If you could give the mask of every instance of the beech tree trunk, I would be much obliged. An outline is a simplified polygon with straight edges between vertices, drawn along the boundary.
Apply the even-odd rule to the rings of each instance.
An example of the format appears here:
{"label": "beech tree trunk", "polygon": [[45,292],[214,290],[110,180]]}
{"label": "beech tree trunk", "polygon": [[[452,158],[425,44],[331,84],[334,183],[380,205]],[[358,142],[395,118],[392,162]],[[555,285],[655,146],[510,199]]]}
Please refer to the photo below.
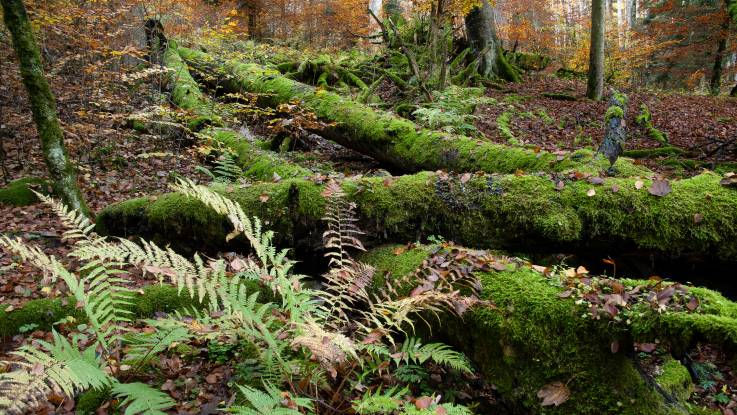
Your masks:
{"label": "beech tree trunk", "polygon": [[486,77],[490,77],[497,76],[508,81],[517,82],[522,80],[517,70],[509,63],[505,57],[497,35],[495,18],[496,14],[495,8],[490,4],[488,0],[483,0],[481,6],[476,7],[466,16],[465,21],[468,38],[479,60],[480,65],[479,70],[480,74]]}
{"label": "beech tree trunk", "polygon": [[727,48],[729,29],[731,19],[727,15],[725,22],[722,24],[719,36],[712,73],[710,81],[710,94],[717,97],[721,92],[723,70],[724,58]]}
{"label": "beech tree trunk", "polygon": [[593,100],[602,100],[604,91],[605,49],[605,0],[592,0],[592,18],[591,39],[589,69],[588,80],[587,97]]}
{"label": "beech tree trunk", "polygon": [[43,67],[39,49],[24,5],[21,0],[1,0],[5,25],[11,33],[14,48],[20,62],[20,69],[23,82],[28,92],[34,121],[36,125],[41,143],[43,155],[52,180],[52,186],[56,195],[69,207],[88,215],[90,213],[79,188],[77,182],[75,169],[70,162],[63,142],[64,134],[57,117],[57,111],[55,98],[43,73]]}

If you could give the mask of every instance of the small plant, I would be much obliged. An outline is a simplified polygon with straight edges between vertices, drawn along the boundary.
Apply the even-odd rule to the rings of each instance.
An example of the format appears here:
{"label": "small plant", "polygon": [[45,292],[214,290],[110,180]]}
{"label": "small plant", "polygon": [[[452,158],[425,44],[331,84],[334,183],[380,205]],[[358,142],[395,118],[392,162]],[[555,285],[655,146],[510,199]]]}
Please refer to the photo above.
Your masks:
{"label": "small plant", "polygon": [[215,160],[213,169],[211,170],[201,166],[197,166],[196,170],[209,176],[213,182],[226,183],[236,182],[243,172],[238,163],[237,156],[230,151],[226,151]]}

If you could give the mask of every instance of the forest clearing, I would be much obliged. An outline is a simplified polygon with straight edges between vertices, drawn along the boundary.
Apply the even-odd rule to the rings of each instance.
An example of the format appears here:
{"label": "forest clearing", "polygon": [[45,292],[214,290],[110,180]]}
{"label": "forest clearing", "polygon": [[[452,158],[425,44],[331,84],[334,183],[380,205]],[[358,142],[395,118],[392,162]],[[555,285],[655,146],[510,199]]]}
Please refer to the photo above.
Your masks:
{"label": "forest clearing", "polygon": [[429,414],[577,414],[734,415],[737,411],[737,244],[737,0],[198,0],[143,2],[132,0],[0,0],[0,397],[0,414],[241,414],[246,415]]}

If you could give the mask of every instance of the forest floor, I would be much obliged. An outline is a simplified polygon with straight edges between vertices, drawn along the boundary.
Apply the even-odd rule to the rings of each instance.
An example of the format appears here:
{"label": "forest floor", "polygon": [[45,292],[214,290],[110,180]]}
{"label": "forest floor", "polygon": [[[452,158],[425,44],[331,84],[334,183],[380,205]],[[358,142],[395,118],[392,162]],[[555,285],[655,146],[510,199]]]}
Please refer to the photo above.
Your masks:
{"label": "forest floor", "polygon": [[[126,124],[129,115],[162,103],[165,92],[155,83],[144,83],[137,88],[122,86],[117,82],[96,78],[80,78],[72,70],[54,74],[52,81],[71,159],[78,166],[80,185],[93,212],[123,200],[162,193],[176,176],[205,181],[209,179],[196,168],[207,163],[196,145],[183,141],[173,142],[160,136],[136,132]],[[630,99],[627,120],[630,133],[627,150],[673,146],[685,151],[679,156],[664,156],[640,159],[642,163],[665,176],[692,176],[705,167],[730,169],[737,165],[737,100],[730,99],[639,90],[626,92]],[[509,145],[509,137],[502,133],[498,119],[506,113],[509,118],[509,130],[520,143],[551,151],[569,151],[585,147],[597,148],[603,137],[603,120],[608,104],[584,99],[585,83],[579,80],[564,80],[548,76],[530,76],[523,83],[506,85],[503,89],[490,88],[487,92],[498,104],[481,106],[476,110],[476,126],[489,140]],[[6,48],[0,48],[0,182],[0,186],[23,177],[43,177],[47,175],[25,93],[17,71],[17,63]],[[248,375],[227,364],[229,350],[207,350],[208,360],[197,354],[162,359],[157,365],[167,380],[161,387],[181,403],[177,409],[181,413],[213,414],[228,396],[227,383]],[[47,253],[65,261],[71,246],[62,240],[63,227],[51,210],[41,204],[22,207],[0,206],[0,234],[18,236],[39,246]],[[64,296],[62,281],[47,291],[48,281],[31,265],[17,265],[9,254],[0,250],[0,304],[16,309],[32,299]],[[329,161],[344,174],[376,172],[377,163],[319,138],[308,144],[310,158],[317,162]],[[267,136],[275,133],[300,134],[300,126],[290,121],[310,119],[297,108],[290,113],[272,115],[288,122],[278,128],[269,119],[241,119],[254,134]],[[438,371],[431,376],[439,389],[455,390],[471,398],[493,404],[495,392],[477,378],[466,379],[458,384],[445,384]],[[665,144],[651,139],[635,121],[643,103],[650,109],[655,127],[667,134],[669,141]],[[0,343],[0,355],[37,339],[49,339],[50,333],[29,328],[27,332]],[[74,401],[60,399],[57,403],[50,399],[46,413],[74,413]],[[724,363],[716,371],[726,377],[723,384],[737,390],[737,379]],[[128,270],[134,288],[153,282],[139,271]],[[717,361],[716,352],[707,348],[691,358],[697,361]],[[553,93],[571,95],[575,100],[565,101],[544,96]],[[702,388],[696,391],[707,397],[711,393]]]}
{"label": "forest floor", "polygon": [[[719,168],[734,169],[737,158],[737,100],[727,97],[712,97],[642,89],[632,90],[622,90],[629,98],[626,120],[628,131],[626,150],[653,149],[670,146],[684,150],[684,154],[678,157],[671,155],[639,159],[649,168],[669,176],[690,176],[700,173],[703,168]],[[603,119],[608,106],[607,102],[595,102],[585,99],[586,83],[580,80],[567,80],[549,76],[530,76],[522,83],[505,85],[504,90],[488,89],[487,94],[498,101],[498,105],[485,105],[476,111],[476,127],[490,139],[501,144],[509,144],[508,139],[500,130],[498,120],[505,112],[510,116],[509,126],[512,133],[524,145],[535,146],[548,151],[569,151],[587,147],[597,148],[604,136]],[[635,122],[643,104],[650,110],[654,126],[668,136],[668,143],[662,143],[647,136],[647,131]],[[549,94],[564,94],[576,99],[572,101],[550,98]]]}

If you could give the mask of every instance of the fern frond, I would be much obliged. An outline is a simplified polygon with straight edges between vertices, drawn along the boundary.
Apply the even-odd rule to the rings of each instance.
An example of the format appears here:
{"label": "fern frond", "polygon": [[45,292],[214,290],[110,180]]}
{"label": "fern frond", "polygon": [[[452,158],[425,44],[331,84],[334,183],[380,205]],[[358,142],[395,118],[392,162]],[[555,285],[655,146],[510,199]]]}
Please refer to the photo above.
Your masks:
{"label": "fern frond", "polygon": [[152,333],[137,333],[125,339],[128,346],[126,350],[125,359],[128,362],[134,363],[139,366],[144,366],[153,358],[170,347],[173,343],[182,343],[187,341],[194,337],[186,328],[180,327],[173,327],[166,330],[159,329]]}
{"label": "fern frond", "polygon": [[395,361],[413,362],[421,365],[429,360],[431,360],[438,364],[447,366],[456,370],[468,373],[473,373],[469,362],[464,354],[454,351],[447,345],[440,343],[421,344],[418,338],[409,338],[402,344],[400,357],[395,359]]}
{"label": "fern frond", "polygon": [[[283,393],[270,384],[264,384],[265,392],[249,386],[237,385],[246,400],[252,407],[236,407],[231,409],[237,414],[246,415],[297,415],[301,414],[299,408],[311,410],[312,406],[310,400],[303,398],[293,398],[289,394],[285,397]],[[288,406],[282,404],[286,402]]]}
{"label": "fern frond", "polygon": [[60,201],[40,193],[34,191],[37,197],[45,204],[51,207],[55,214],[59,217],[63,224],[68,229],[63,235],[62,240],[75,240],[75,243],[80,244],[89,242],[95,239],[92,232],[95,226],[84,214],[68,207]]}
{"label": "fern frond", "polygon": [[164,411],[173,407],[177,404],[169,395],[158,390],[146,384],[137,382],[126,384],[117,383],[112,386],[112,394],[117,397],[123,399],[121,403],[125,408],[124,415],[166,415]]}
{"label": "fern frond", "polygon": [[13,371],[0,374],[0,413],[15,414],[22,414],[46,401],[46,396],[54,391],[72,397],[78,392],[89,388],[102,389],[113,381],[105,372],[95,354],[94,347],[82,352],[75,346],[58,333],[53,332],[53,343],[39,341],[39,345],[48,351],[44,351],[30,347],[24,347],[12,353],[23,360],[19,362],[7,362],[12,366],[18,367]]}
{"label": "fern frond", "polygon": [[405,395],[409,394],[409,389],[394,387],[383,392],[380,387],[374,392],[368,391],[359,399],[353,401],[353,408],[356,413],[362,415],[385,414],[394,413],[399,410],[402,406]]}

